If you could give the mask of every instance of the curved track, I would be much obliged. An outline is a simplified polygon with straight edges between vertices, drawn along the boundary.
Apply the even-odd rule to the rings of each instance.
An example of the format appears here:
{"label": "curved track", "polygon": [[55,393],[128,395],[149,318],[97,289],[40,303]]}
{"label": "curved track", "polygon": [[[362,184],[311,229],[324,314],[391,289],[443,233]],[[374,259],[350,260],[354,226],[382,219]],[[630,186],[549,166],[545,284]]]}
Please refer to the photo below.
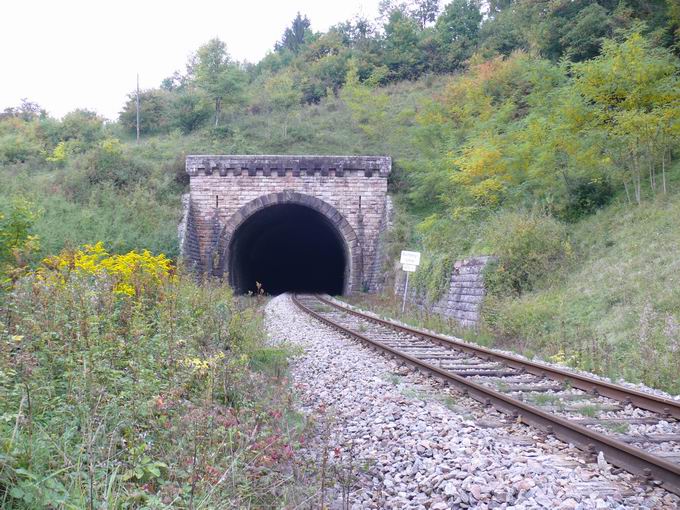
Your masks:
{"label": "curved track", "polygon": [[300,309],[337,330],[421,370],[430,373],[459,388],[465,394],[591,453],[602,452],[608,462],[649,480],[656,480],[665,488],[680,495],[680,401],[667,399],[571,372],[420,330],[368,315],[320,296],[293,296],[293,301]]}

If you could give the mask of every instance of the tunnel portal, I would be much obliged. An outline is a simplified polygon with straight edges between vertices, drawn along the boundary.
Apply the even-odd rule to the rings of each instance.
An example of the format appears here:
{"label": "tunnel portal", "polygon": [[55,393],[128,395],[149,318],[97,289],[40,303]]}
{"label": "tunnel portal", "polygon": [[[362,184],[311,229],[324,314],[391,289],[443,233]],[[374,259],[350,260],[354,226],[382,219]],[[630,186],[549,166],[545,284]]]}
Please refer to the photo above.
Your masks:
{"label": "tunnel portal", "polygon": [[391,169],[391,158],[383,156],[265,155],[187,155],[186,170],[190,178],[189,194],[183,198],[184,214],[179,230],[181,255],[187,267],[201,275],[227,279],[239,293],[254,290],[255,281],[261,281],[268,293],[296,290],[320,291],[349,294],[361,290],[377,291],[384,283],[382,235],[389,223],[390,211],[387,182]]}
{"label": "tunnel portal", "polygon": [[228,262],[230,282],[237,293],[257,292],[256,282],[260,283],[265,293],[274,295],[287,292],[324,293],[335,295],[343,293],[348,268],[347,248],[339,231],[323,214],[311,208],[297,204],[277,204],[259,210],[242,223],[234,233],[231,241],[230,258]]}

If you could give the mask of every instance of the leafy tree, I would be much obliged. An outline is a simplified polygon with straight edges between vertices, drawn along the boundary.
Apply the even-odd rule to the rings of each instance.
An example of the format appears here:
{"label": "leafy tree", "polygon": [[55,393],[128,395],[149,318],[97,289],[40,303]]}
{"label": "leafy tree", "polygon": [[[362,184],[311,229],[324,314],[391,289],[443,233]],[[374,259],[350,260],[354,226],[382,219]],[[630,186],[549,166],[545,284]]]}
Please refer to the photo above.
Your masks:
{"label": "leafy tree", "polygon": [[[484,56],[489,58],[498,54],[505,55],[509,55],[514,51],[518,49],[525,49],[529,47],[524,31],[532,25],[525,17],[523,10],[510,7],[496,11],[495,15],[482,23],[480,30],[480,45]],[[514,6],[514,1],[509,3]]]}
{"label": "leafy tree", "polygon": [[340,34],[343,40],[343,44],[353,48],[365,49],[368,42],[376,37],[376,28],[370,20],[356,15],[355,19],[338,24],[330,29]]}
{"label": "leafy tree", "polygon": [[420,45],[421,30],[416,21],[400,10],[393,10],[385,27],[384,48],[384,62],[390,71],[392,78],[396,80],[403,79],[412,79],[418,77],[423,71],[425,66],[423,55]]}
{"label": "leafy tree", "polygon": [[329,90],[335,95],[344,82],[347,71],[347,63],[350,56],[350,50],[344,43],[342,33],[337,30],[333,29],[312,42],[302,51],[297,60],[296,68],[299,82],[304,93],[304,101],[310,103],[318,102]]}
{"label": "leafy tree", "polygon": [[517,0],[488,0],[487,5],[488,3],[488,9],[489,15],[493,18],[497,14],[505,9],[509,8],[512,4],[517,2]]}
{"label": "leafy tree", "polygon": [[183,133],[187,134],[195,130],[203,124],[210,117],[211,111],[209,99],[204,94],[197,90],[188,89],[172,95],[171,114],[172,125],[180,129]]}
{"label": "leafy tree", "polygon": [[411,9],[411,14],[417,21],[423,30],[427,25],[432,23],[436,20],[439,13],[440,4],[440,0],[413,0],[413,5]]}
{"label": "leafy tree", "polygon": [[630,200],[630,188],[633,188],[635,200],[639,205],[642,199],[642,180],[644,174],[648,174],[650,187],[654,193],[657,188],[656,178],[658,165],[662,167],[662,190],[666,191],[665,159],[670,147],[680,134],[677,120],[680,116],[680,80],[678,76],[680,64],[670,51],[653,45],[636,30],[620,42],[612,39],[604,41],[602,54],[594,59],[574,65],[576,90],[597,109],[598,125],[608,137],[608,151],[614,160],[624,171],[622,176],[627,195]]}
{"label": "leafy tree", "polygon": [[293,78],[290,73],[280,73],[271,77],[265,82],[264,87],[269,106],[272,110],[279,113],[283,116],[282,134],[285,139],[287,134],[290,111],[294,106],[299,105],[302,98],[302,94],[300,90],[296,88]]}
{"label": "leafy tree", "polygon": [[81,142],[86,146],[90,145],[103,138],[104,134],[104,119],[95,112],[84,109],[77,109],[66,114],[63,118],[59,129],[60,139],[64,141],[75,140]]}
{"label": "leafy tree", "polygon": [[36,103],[24,98],[21,101],[21,106],[5,108],[3,112],[0,113],[0,120],[8,118],[18,118],[27,122],[38,119],[43,119],[47,117],[47,112]]}
{"label": "leafy tree", "polygon": [[489,15],[482,25],[480,36],[486,55],[491,57],[495,52],[507,55],[518,48],[539,53],[544,57],[556,61],[563,57],[578,61],[594,57],[599,53],[603,38],[610,37],[618,30],[629,30],[642,21],[646,28],[640,32],[652,38],[656,44],[671,48],[676,42],[672,0],[627,0],[623,2],[616,0],[509,0],[489,3]]}
{"label": "leafy tree", "polygon": [[214,102],[214,126],[218,126],[222,109],[225,102],[233,104],[240,102],[245,79],[245,75],[231,59],[227,52],[225,43],[218,39],[214,38],[198,49],[195,69],[196,83]]}
{"label": "leafy tree", "polygon": [[668,47],[674,48],[676,54],[680,54],[680,4],[674,0],[666,0],[668,12],[668,30],[671,41]]}
{"label": "leafy tree", "polygon": [[386,116],[386,109],[389,99],[386,94],[378,90],[374,89],[359,81],[358,69],[355,60],[349,61],[349,68],[345,85],[342,89],[340,95],[341,99],[346,103],[352,113],[352,119],[365,134],[372,138],[376,138],[383,134],[384,124]]}
{"label": "leafy tree", "polygon": [[597,3],[592,3],[578,12],[568,24],[562,28],[559,41],[562,53],[571,60],[576,61],[586,60],[595,57],[599,52],[604,37],[610,34],[612,19],[606,9]]}
{"label": "leafy tree", "polygon": [[[170,128],[171,122],[169,109],[171,100],[169,93],[167,91],[159,89],[151,89],[140,92],[140,133],[147,134],[165,132]],[[136,92],[128,93],[128,99],[119,115],[119,120],[122,126],[131,132],[136,131]]]}
{"label": "leafy tree", "polygon": [[509,162],[506,154],[505,139],[494,132],[482,132],[479,137],[475,138],[472,143],[462,149],[460,156],[453,160],[456,169],[450,178],[454,183],[465,187],[477,204],[483,207],[494,207],[500,204],[506,192],[506,187],[512,183]]}
{"label": "leafy tree", "polygon": [[480,28],[482,17],[477,0],[454,0],[444,8],[444,10],[437,20],[435,28],[442,52],[441,61],[442,59],[441,71],[450,71],[457,68],[471,56],[478,42]]}

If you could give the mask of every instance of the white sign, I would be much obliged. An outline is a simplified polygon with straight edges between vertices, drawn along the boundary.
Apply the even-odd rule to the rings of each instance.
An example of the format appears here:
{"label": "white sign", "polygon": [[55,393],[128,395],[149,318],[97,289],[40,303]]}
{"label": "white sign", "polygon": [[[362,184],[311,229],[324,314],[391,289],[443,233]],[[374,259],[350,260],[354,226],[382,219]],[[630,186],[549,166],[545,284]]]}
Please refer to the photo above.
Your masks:
{"label": "white sign", "polygon": [[420,264],[420,256],[421,256],[420,252],[408,251],[401,251],[401,255],[400,262],[403,264],[417,266]]}
{"label": "white sign", "polygon": [[407,272],[415,272],[417,268],[417,266],[412,264],[402,264],[402,269]]}

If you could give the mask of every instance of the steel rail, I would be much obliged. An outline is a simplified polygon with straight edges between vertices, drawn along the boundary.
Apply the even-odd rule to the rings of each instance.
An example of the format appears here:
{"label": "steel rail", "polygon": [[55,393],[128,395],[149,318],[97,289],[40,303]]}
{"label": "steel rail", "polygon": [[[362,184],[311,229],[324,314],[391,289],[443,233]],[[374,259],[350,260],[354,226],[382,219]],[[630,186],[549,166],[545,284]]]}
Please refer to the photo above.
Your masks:
{"label": "steel rail", "polygon": [[523,359],[512,355],[500,353],[484,347],[476,346],[439,335],[368,315],[362,313],[347,306],[343,306],[318,295],[314,297],[328,305],[361,318],[416,336],[421,336],[456,349],[488,360],[499,361],[511,367],[539,376],[545,377],[569,384],[573,387],[593,394],[597,394],[657,413],[664,417],[673,418],[680,420],[680,402],[639,391],[558,368]]}
{"label": "steel rail", "polygon": [[[418,359],[334,322],[306,306],[299,300],[297,294],[292,296],[295,305],[309,315],[344,334],[351,336],[370,346],[408,363],[461,389],[463,393],[488,406],[492,406],[524,423],[531,425],[541,430],[590,453],[602,452],[608,462],[646,479],[659,481],[663,487],[670,491],[680,495],[680,466],[651,454],[643,450],[613,439],[579,424],[549,413],[492,389]],[[334,307],[342,311],[354,314],[372,321],[376,319],[339,306]],[[326,304],[333,303],[319,296],[313,297]],[[418,336],[424,334],[415,330]],[[406,332],[412,328],[403,328]]]}

